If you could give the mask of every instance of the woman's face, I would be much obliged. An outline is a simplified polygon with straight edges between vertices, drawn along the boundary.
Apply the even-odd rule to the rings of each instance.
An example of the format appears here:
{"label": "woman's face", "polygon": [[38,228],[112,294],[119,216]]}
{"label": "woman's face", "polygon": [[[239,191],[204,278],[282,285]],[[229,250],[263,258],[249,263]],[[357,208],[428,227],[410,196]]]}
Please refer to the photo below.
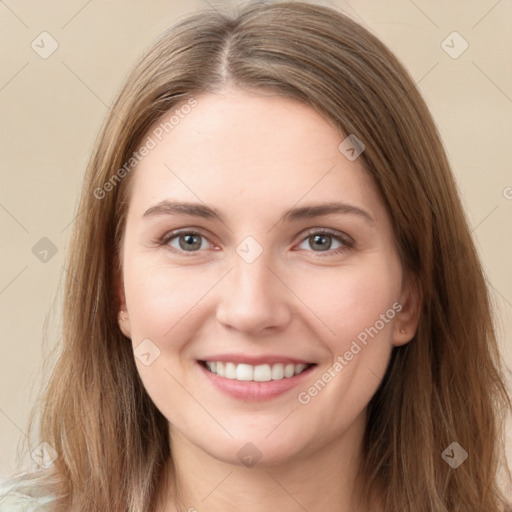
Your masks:
{"label": "woman's face", "polygon": [[[229,89],[225,93],[197,96],[193,107],[179,109],[172,125],[155,124],[143,138],[147,148],[133,173],[122,256],[124,290],[120,291],[125,314],[120,317],[121,330],[132,339],[137,367],[149,396],[171,424],[170,432],[221,461],[250,465],[256,462],[274,464],[317,452],[351,433],[352,440],[363,433],[366,407],[385,374],[393,347],[411,340],[416,326],[409,289],[402,285],[403,273],[393,241],[391,223],[380,196],[357,154],[343,136],[311,107],[290,99]],[[323,205],[336,204],[336,211],[322,211]]]}

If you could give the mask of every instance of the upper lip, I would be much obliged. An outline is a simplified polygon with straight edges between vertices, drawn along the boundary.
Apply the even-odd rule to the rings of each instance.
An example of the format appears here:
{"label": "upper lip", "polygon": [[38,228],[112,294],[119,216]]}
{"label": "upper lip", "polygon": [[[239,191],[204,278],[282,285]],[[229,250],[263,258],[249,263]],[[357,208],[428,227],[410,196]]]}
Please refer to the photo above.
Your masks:
{"label": "upper lip", "polygon": [[292,364],[296,365],[301,364],[315,364],[310,361],[303,360],[296,358],[278,355],[268,355],[254,356],[239,354],[214,354],[216,355],[207,356],[201,359],[201,361],[216,362],[232,362],[236,364],[246,364],[254,366],[265,364],[276,364],[280,363],[285,364]]}

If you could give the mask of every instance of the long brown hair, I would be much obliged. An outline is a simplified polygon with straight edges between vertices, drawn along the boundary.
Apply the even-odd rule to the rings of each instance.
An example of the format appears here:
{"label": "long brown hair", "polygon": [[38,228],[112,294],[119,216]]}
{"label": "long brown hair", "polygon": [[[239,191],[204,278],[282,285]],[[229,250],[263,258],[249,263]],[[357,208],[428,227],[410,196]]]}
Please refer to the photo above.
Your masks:
{"label": "long brown hair", "polygon": [[[488,290],[450,167],[434,122],[412,79],[395,57],[376,37],[346,16],[330,8],[299,2],[250,3],[229,14],[207,9],[182,20],[158,38],[131,73],[109,113],[88,166],[67,260],[62,339],[59,356],[41,402],[39,438],[54,448],[59,458],[41,476],[59,483],[61,509],[79,512],[151,511],[172,464],[167,421],[152,403],[138,376],[131,344],[119,329],[116,289],[121,271],[119,257],[132,172],[126,166],[149,129],[161,117],[203,93],[224,88],[228,83],[247,90],[266,90],[307,103],[339,127],[341,134],[354,134],[367,146],[361,158],[373,178],[390,214],[403,267],[421,288],[422,308],[418,330],[412,342],[394,349],[387,373],[368,406],[363,457],[359,472],[365,511],[375,496],[381,499],[386,511],[443,512],[501,512],[508,503],[498,484],[499,467],[508,468],[504,459],[504,421],[511,404],[505,385],[503,363],[497,345]],[[449,465],[442,454],[456,441],[469,455],[456,470]]]}

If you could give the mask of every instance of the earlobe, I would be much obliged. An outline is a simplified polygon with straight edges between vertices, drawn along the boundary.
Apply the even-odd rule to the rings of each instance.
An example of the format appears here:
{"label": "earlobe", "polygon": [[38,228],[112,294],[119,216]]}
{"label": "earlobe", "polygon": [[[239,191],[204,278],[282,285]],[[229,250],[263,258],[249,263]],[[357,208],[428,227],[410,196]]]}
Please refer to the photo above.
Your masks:
{"label": "earlobe", "polygon": [[404,345],[413,339],[416,333],[418,326],[420,317],[422,301],[422,296],[421,289],[418,283],[415,279],[410,279],[398,302],[402,307],[396,316],[393,337],[393,346],[399,346]]}
{"label": "earlobe", "polygon": [[118,314],[118,324],[119,326],[121,331],[126,337],[131,338],[131,331],[129,317],[128,312],[125,310],[121,310]]}
{"label": "earlobe", "polygon": [[121,331],[127,338],[131,338],[131,329],[128,311],[127,311],[125,295],[124,286],[124,282],[122,276],[122,272],[119,272],[115,278],[115,286],[119,311],[117,320],[119,327]]}

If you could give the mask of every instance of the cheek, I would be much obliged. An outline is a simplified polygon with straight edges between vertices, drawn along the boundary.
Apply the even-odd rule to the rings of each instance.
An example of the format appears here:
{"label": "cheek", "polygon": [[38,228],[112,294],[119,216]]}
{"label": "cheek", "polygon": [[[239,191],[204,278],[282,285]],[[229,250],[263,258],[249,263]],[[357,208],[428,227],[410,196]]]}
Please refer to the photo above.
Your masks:
{"label": "cheek", "polygon": [[171,268],[167,265],[149,263],[143,258],[134,258],[125,266],[125,285],[126,301],[130,317],[133,339],[144,337],[162,339],[171,333],[182,320],[186,321],[191,310],[215,283],[209,284],[207,276],[198,269],[194,272],[180,268]]}
{"label": "cheek", "polygon": [[[394,274],[389,265],[385,272],[378,264],[364,269],[337,271],[337,276],[331,276],[329,282],[315,279],[316,287],[310,290],[308,304],[330,329],[322,327],[323,336],[320,340],[328,350],[330,359],[325,361],[323,367],[324,372],[308,387],[301,388],[296,398],[300,404],[306,406],[309,414],[334,427],[330,434],[337,436],[342,425],[348,425],[362,410],[372,398],[385,374],[392,351],[392,337],[394,321],[399,306],[397,301],[399,297],[399,274]],[[319,423],[315,423],[316,428],[323,428]],[[331,406],[339,403],[339,407]]]}
{"label": "cheek", "polygon": [[[348,340],[356,337],[377,322],[381,315],[394,316],[387,313],[399,296],[399,268],[389,262],[386,266],[378,261],[371,265],[361,265],[356,267],[322,268],[310,269],[306,272],[298,269],[283,274],[283,278],[292,291],[289,299],[290,307],[296,307],[303,321],[307,318],[324,340]],[[147,337],[161,340],[187,323],[201,310],[201,303],[219,281],[219,274],[197,265],[169,267],[168,263],[149,263],[144,257],[134,257],[126,261],[124,277],[126,299],[134,342]],[[387,322],[383,331],[390,330],[391,323]]]}
{"label": "cheek", "polygon": [[[346,344],[360,335],[364,339],[364,333],[377,323],[377,328],[383,336],[390,334],[396,312],[392,307],[399,297],[399,274],[394,273],[389,267],[386,271],[378,265],[371,267],[334,269],[328,275],[318,272],[317,277],[308,277],[306,285],[297,286],[298,291],[297,295],[300,296],[323,325],[321,332],[325,333],[323,340],[333,348],[343,349]],[[381,315],[385,317],[383,322]]]}
{"label": "cheek", "polygon": [[[193,326],[200,325],[200,319],[195,316],[195,306],[212,286],[200,272],[185,271],[181,268],[169,268],[169,264],[153,263],[147,258],[135,256],[127,261],[124,270],[126,301],[130,318],[132,340],[138,372],[146,390],[155,405],[169,421],[181,424],[186,421],[190,412],[190,398],[184,389],[189,389],[193,384],[185,370],[180,357],[194,331]],[[144,353],[150,353],[149,365],[144,360]],[[198,417],[202,412],[196,411]]]}

